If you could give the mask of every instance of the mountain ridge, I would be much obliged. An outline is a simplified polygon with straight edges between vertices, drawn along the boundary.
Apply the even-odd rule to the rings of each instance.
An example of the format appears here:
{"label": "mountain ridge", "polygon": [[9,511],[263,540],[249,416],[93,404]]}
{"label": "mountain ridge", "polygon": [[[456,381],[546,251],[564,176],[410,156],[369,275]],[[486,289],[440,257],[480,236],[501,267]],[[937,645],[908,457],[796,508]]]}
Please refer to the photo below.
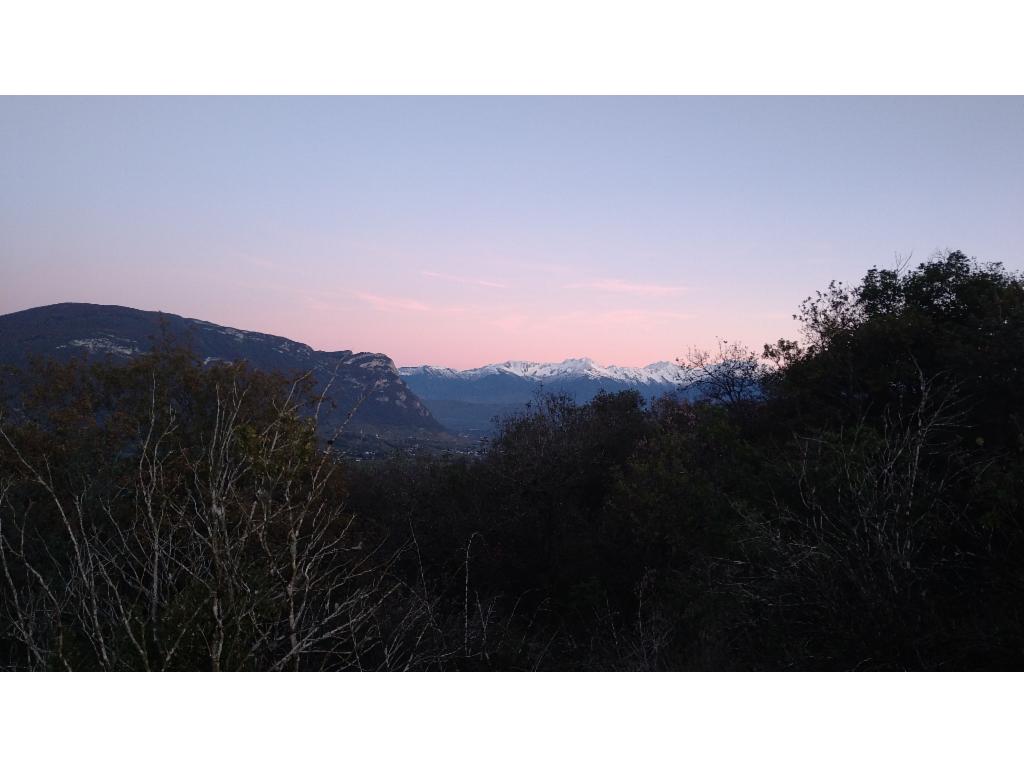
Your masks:
{"label": "mountain ridge", "polygon": [[539,381],[554,379],[579,377],[591,379],[605,379],[631,383],[676,385],[687,386],[693,383],[695,376],[691,368],[667,361],[659,361],[643,366],[633,367],[613,365],[600,365],[589,358],[568,358],[560,362],[537,363],[529,361],[512,360],[461,370],[445,367],[427,365],[399,367],[398,371],[402,376],[431,375],[470,381],[494,374],[508,374]]}
{"label": "mountain ridge", "polygon": [[672,394],[691,398],[700,384],[701,372],[679,364],[661,361],[640,367],[610,366],[599,365],[589,358],[569,358],[559,363],[536,363],[525,361],[507,361],[459,371],[455,369],[428,365],[399,367],[399,373],[410,389],[422,399],[440,421],[452,430],[472,434],[488,434],[494,430],[494,419],[519,411],[538,396],[549,393],[566,394],[581,402],[589,400],[601,392],[616,392],[631,389],[650,399]]}
{"label": "mountain ridge", "polygon": [[248,331],[161,311],[142,310],[116,305],[63,302],[0,315],[0,365],[23,367],[34,355],[65,360],[80,356],[91,358],[102,356],[126,360],[150,350],[161,333],[187,344],[204,365],[243,359],[258,370],[286,373],[313,372],[319,387],[330,386],[331,408],[321,410],[324,432],[338,426],[355,407],[352,428],[375,431],[388,430],[404,433],[445,433],[445,428],[435,420],[421,400],[408,388],[390,357],[381,353],[315,350],[309,345],[280,336]]}

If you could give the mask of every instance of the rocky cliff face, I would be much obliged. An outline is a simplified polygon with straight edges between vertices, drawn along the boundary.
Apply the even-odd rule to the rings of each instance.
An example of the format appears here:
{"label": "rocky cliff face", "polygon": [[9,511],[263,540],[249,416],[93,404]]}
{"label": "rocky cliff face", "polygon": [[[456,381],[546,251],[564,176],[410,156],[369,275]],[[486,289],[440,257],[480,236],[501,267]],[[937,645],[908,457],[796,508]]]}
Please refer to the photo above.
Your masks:
{"label": "rocky cliff face", "polygon": [[150,312],[119,306],[67,303],[36,308],[0,316],[0,364],[23,366],[34,356],[56,358],[111,356],[115,359],[127,359],[150,350],[163,334],[188,346],[205,365],[242,360],[259,370],[296,374],[312,371],[319,391],[326,387],[334,407],[321,409],[321,423],[325,432],[337,426],[359,404],[350,424],[355,430],[413,434],[442,433],[444,429],[403,381],[391,359],[387,355],[365,352],[315,350],[307,345],[277,336],[241,330],[161,312]]}

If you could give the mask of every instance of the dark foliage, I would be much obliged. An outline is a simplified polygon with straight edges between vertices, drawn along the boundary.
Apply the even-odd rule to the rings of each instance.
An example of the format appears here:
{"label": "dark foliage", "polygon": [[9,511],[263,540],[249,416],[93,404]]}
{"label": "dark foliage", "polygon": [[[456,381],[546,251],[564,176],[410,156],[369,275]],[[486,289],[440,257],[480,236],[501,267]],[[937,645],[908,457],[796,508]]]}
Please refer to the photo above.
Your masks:
{"label": "dark foliage", "polygon": [[128,366],[61,364],[35,371],[36,387],[6,410],[0,447],[0,549],[3,553],[0,660],[10,668],[177,669],[1017,669],[1024,665],[1024,370],[1024,279],[996,265],[979,265],[957,251],[910,270],[871,270],[859,286],[833,285],[801,308],[805,338],[769,346],[761,360],[732,346],[692,361],[708,374],[701,401],[643,400],[636,392],[604,393],[583,404],[558,396],[541,397],[526,413],[504,420],[482,457],[418,456],[354,463],[332,455],[300,408],[312,395],[307,386],[232,365],[204,369],[179,350],[163,349]]}

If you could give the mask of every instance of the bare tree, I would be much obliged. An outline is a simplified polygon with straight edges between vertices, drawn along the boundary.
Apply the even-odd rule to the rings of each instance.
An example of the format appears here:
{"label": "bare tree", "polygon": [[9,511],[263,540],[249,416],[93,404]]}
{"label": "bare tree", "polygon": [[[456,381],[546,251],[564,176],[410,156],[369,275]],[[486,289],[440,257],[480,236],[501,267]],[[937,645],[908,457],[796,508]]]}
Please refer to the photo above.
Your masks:
{"label": "bare tree", "polygon": [[761,383],[762,367],[756,354],[740,344],[720,339],[715,352],[699,349],[690,349],[685,361],[678,361],[697,373],[695,384],[702,396],[716,403],[735,407],[752,403],[761,397]]}
{"label": "bare tree", "polygon": [[915,632],[916,622],[927,623],[921,613],[941,608],[927,592],[936,572],[956,566],[957,554],[937,542],[948,542],[947,527],[970,525],[962,507],[946,490],[964,472],[973,470],[955,448],[957,431],[966,415],[953,387],[940,387],[942,376],[928,377],[918,368],[917,405],[906,412],[887,414],[879,428],[862,421],[838,431],[796,436],[799,453],[790,468],[799,501],[795,506],[778,497],[771,512],[742,510],[752,535],[743,543],[762,578],[736,578],[731,586],[759,611],[767,611],[799,626],[801,645],[788,651],[802,668],[838,663],[837,649],[858,654],[857,667],[873,668],[877,654],[891,663],[902,656],[907,664],[919,668],[940,663],[917,655],[929,639]]}
{"label": "bare tree", "polygon": [[162,396],[155,374],[150,385],[147,412],[134,444],[122,446],[131,470],[116,473],[116,483],[100,482],[86,474],[56,480],[49,459],[24,448],[11,426],[0,419],[0,446],[7,453],[0,485],[0,570],[2,574],[2,628],[12,667],[32,669],[329,669],[405,668],[415,662],[428,613],[424,601],[391,572],[400,547],[385,555],[379,545],[362,539],[356,519],[346,511],[336,457],[319,448],[315,421],[301,417],[295,385],[261,427],[245,415],[252,383],[238,376],[215,380],[211,424],[189,440],[179,439],[186,426],[173,405]]}

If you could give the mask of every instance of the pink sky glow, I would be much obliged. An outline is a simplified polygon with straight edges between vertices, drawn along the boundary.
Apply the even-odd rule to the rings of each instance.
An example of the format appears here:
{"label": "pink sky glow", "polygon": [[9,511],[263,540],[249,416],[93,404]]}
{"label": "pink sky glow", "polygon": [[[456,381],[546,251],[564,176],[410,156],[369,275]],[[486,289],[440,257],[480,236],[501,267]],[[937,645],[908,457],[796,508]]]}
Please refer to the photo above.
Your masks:
{"label": "pink sky glow", "polygon": [[587,356],[603,364],[638,365],[684,357],[691,348],[712,348],[720,338],[759,350],[764,343],[799,335],[793,316],[802,300],[834,280],[857,281],[872,265],[891,266],[898,255],[920,261],[947,247],[1018,270],[1024,266],[1024,101],[1012,98],[415,98],[234,99],[0,98],[0,314],[70,300],[166,311],[244,329],[283,335],[320,349],[382,352],[401,365],[429,364],[465,368],[512,359],[548,362]]}

